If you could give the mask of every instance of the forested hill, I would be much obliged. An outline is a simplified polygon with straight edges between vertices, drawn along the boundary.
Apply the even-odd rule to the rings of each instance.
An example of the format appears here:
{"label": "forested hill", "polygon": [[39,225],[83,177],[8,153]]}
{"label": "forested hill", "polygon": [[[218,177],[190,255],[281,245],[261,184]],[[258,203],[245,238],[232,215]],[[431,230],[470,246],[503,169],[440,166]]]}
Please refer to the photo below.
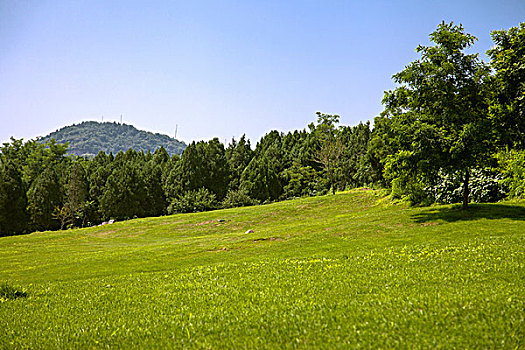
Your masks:
{"label": "forested hill", "polygon": [[69,142],[69,146],[68,151],[73,154],[80,155],[95,155],[101,151],[117,153],[120,151],[125,151],[131,148],[138,151],[142,150],[146,152],[150,149],[151,153],[162,145],[170,155],[179,154],[185,149],[186,145],[182,142],[175,139],[167,135],[139,130],[131,125],[109,122],[100,123],[95,121],[87,121],[79,124],[64,127],[40,139],[39,142],[45,142],[53,138],[59,143],[64,143]]}

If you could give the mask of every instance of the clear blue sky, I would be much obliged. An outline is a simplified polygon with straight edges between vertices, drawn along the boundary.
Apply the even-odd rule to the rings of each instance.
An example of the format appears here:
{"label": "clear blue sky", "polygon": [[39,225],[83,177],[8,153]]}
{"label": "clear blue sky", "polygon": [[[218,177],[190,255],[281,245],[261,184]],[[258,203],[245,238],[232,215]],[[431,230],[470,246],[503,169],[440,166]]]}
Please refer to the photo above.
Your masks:
{"label": "clear blue sky", "polygon": [[474,50],[483,54],[491,47],[490,30],[507,29],[525,20],[525,0],[363,1],[289,1],[283,0],[193,1],[38,1],[0,0],[0,142],[7,141],[10,136],[27,139],[45,135],[61,127],[86,120],[118,121],[122,113],[124,122],[142,129],[173,135],[176,123],[179,127],[178,138],[187,141],[218,137],[223,141],[246,134],[254,143],[270,129],[286,131],[304,128],[315,119],[315,111],[341,115],[341,124],[354,125],[361,121],[371,120],[382,110],[381,101],[384,91],[393,88],[391,76],[417,57],[414,50],[418,44],[428,44],[428,36],[442,20],[463,24],[467,31],[479,38]]}

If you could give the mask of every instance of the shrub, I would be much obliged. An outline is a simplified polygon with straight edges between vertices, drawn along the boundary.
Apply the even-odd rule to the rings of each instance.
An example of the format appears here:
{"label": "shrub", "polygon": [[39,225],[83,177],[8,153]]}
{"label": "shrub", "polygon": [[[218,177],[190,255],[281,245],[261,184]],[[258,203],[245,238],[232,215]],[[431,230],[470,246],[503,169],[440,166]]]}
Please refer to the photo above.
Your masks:
{"label": "shrub", "polygon": [[408,199],[411,204],[419,204],[428,205],[433,201],[425,189],[428,183],[428,178],[419,172],[414,170],[412,164],[414,163],[413,156],[413,152],[405,151],[401,151],[394,155],[387,156],[385,163],[384,174],[385,179],[391,183],[392,191],[392,197],[396,199]]}
{"label": "shrub", "polygon": [[[480,203],[487,202],[495,202],[504,198],[506,193],[505,187],[501,182],[501,175],[489,169],[472,169],[470,173],[470,179],[469,183],[470,193],[469,198],[471,202],[476,202]],[[462,174],[455,172],[450,173],[440,170],[436,179],[431,186],[426,187],[425,190],[434,201],[441,203],[458,203],[462,201],[463,197],[463,183]]]}
{"label": "shrub", "polygon": [[408,176],[403,177],[398,177],[392,180],[392,198],[399,199],[403,198],[408,199],[410,203],[414,205],[417,204],[428,205],[432,203],[432,199],[426,191],[423,181],[414,177]]}
{"label": "shrub", "polygon": [[204,211],[212,210],[217,208],[217,206],[215,194],[212,193],[205,188],[201,188],[196,191],[189,191],[180,196],[172,201],[168,208],[168,214],[179,213],[199,212]]}
{"label": "shrub", "polygon": [[517,151],[518,150],[507,151],[498,153],[497,157],[499,168],[503,176],[502,183],[508,187],[508,198],[516,198],[525,197],[525,150]]}
{"label": "shrub", "polygon": [[225,198],[222,203],[222,208],[228,208],[248,206],[256,205],[260,203],[258,200],[251,198],[246,190],[241,189],[239,190],[228,190]]}

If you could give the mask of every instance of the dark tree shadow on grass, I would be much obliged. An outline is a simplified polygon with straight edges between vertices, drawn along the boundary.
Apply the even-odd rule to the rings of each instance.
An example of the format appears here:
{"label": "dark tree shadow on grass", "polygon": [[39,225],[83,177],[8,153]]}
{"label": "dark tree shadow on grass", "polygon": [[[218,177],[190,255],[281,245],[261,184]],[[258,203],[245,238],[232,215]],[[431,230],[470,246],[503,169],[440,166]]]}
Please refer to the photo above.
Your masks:
{"label": "dark tree shadow on grass", "polygon": [[412,215],[412,218],[415,222],[420,223],[432,222],[442,220],[447,222],[466,221],[482,219],[508,219],[525,221],[525,205],[499,204],[469,204],[469,208],[465,210],[459,205],[440,207],[432,207],[426,208],[416,214]]}

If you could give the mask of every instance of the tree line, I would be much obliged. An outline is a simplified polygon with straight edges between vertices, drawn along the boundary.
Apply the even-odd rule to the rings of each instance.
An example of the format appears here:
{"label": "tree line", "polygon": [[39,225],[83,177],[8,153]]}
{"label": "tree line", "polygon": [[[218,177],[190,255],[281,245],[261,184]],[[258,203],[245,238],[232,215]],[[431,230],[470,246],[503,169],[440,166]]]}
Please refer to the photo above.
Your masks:
{"label": "tree line", "polygon": [[322,195],[332,191],[365,186],[380,186],[391,190],[393,196],[406,198],[413,203],[447,203],[462,202],[465,208],[472,201],[496,201],[506,196],[519,197],[525,193],[525,23],[508,30],[493,31],[495,46],[487,52],[491,63],[482,62],[477,54],[465,53],[476,40],[460,26],[443,22],[430,36],[433,46],[419,46],[416,51],[422,56],[392,77],[398,86],[386,92],[383,100],[384,110],[374,121],[352,126],[339,126],[339,116],[317,112],[317,121],[304,129],[286,133],[271,131],[262,137],[253,148],[244,136],[225,145],[217,139],[190,143],[181,155],[169,155],[163,146],[152,152],[130,150],[116,154],[100,152],[92,158],[67,155],[67,146],[52,140],[45,143],[12,139],[0,149],[0,235],[94,225],[110,219],[123,219],[252,205],[305,196]]}
{"label": "tree line", "polygon": [[[333,118],[319,113],[319,125],[311,124],[307,130],[284,133],[272,131],[264,135],[253,150],[249,141],[243,136],[238,140],[233,139],[226,148],[218,139],[190,143],[181,155],[169,155],[162,146],[153,153],[131,150],[115,154],[100,151],[94,158],[67,155],[67,146],[52,140],[43,144],[32,140],[26,142],[13,139],[1,147],[0,192],[0,231],[3,235],[40,230],[51,230],[74,226],[90,226],[109,219],[123,219],[251,205],[309,195],[325,194],[333,186],[339,189],[358,186],[375,181],[373,170],[361,169],[360,163],[364,164],[371,132],[369,123],[351,127],[336,128]],[[350,145],[341,153],[337,167],[327,168],[315,157],[325,147],[323,135],[337,130],[337,141]],[[324,175],[328,171],[332,172],[333,182]]]}

